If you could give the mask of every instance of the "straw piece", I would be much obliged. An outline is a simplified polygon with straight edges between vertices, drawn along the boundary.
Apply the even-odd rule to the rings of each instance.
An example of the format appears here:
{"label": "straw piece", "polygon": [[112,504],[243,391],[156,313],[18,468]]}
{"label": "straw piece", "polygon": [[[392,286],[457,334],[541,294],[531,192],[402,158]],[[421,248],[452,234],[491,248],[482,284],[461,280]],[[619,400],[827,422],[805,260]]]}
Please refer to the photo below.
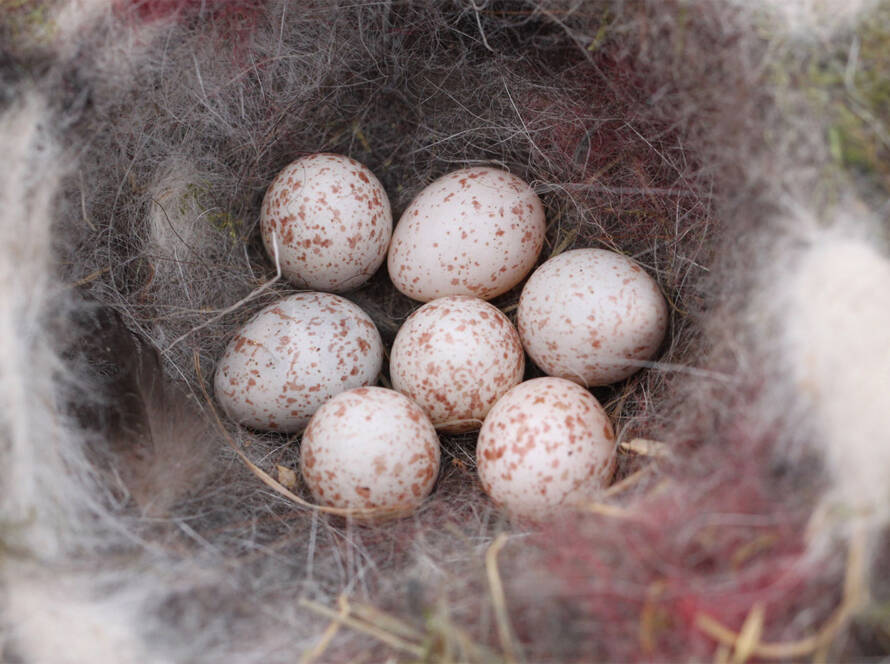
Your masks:
{"label": "straw piece", "polygon": [[584,505],[587,511],[603,516],[621,519],[634,520],[639,518],[639,515],[629,509],[605,503],[595,502]]}
{"label": "straw piece", "polygon": [[71,284],[71,288],[77,288],[90,283],[111,270],[111,266],[106,266],[106,267],[98,269],[75,282]]}
{"label": "straw piece", "polygon": [[734,664],[744,664],[751,656],[754,650],[760,641],[763,633],[765,614],[765,607],[760,603],[756,603],[751,609],[739,634],[733,654],[733,660]]}
{"label": "straw piece", "polygon": [[640,438],[637,438],[630,441],[624,442],[619,445],[619,449],[625,452],[630,452],[644,456],[656,458],[665,458],[671,455],[670,448],[665,444],[657,441]]}
{"label": "straw piece", "polygon": [[522,659],[519,649],[512,636],[512,630],[506,605],[506,599],[497,564],[497,557],[500,551],[507,543],[508,537],[506,533],[500,533],[489,547],[486,553],[486,568],[492,601],[495,614],[499,638],[504,654],[505,661],[512,664]]}
{"label": "straw piece", "polygon": [[425,651],[420,645],[409,642],[376,625],[341,614],[317,602],[302,597],[299,602],[300,605],[317,613],[333,619],[357,631],[367,634],[397,650],[408,653],[420,660],[424,657]]}
{"label": "straw piece", "polygon": [[311,649],[303,654],[300,660],[300,664],[310,664],[321,656],[329,646],[331,642],[339,630],[344,618],[348,616],[350,609],[348,601],[345,595],[342,593],[338,599],[338,603],[340,610],[337,616],[331,622],[316,645]]}
{"label": "straw piece", "polygon": [[603,495],[609,497],[616,495],[630,488],[636,484],[647,475],[651,473],[653,469],[651,465],[643,468],[629,475],[606,489]]}
{"label": "straw piece", "polygon": [[424,638],[424,634],[402,621],[387,613],[382,611],[371,605],[365,604],[355,604],[353,607],[353,613],[360,618],[370,623],[377,624],[395,634],[401,637],[411,640],[420,641]]}
{"label": "straw piece", "polygon": [[[843,600],[838,608],[815,635],[797,641],[780,643],[759,643],[759,633],[756,643],[752,637],[756,625],[749,627],[748,623],[753,619],[750,613],[742,629],[742,633],[738,634],[707,614],[697,614],[696,625],[701,631],[722,644],[735,647],[733,662],[738,661],[739,654],[745,654],[749,657],[778,660],[793,659],[813,655],[827,647],[839,634],[866,598],[865,585],[865,531],[859,530],[852,536],[849,550]],[[750,646],[750,651],[740,653],[739,643],[746,631],[747,626],[749,634],[747,642],[743,641],[744,646]]]}

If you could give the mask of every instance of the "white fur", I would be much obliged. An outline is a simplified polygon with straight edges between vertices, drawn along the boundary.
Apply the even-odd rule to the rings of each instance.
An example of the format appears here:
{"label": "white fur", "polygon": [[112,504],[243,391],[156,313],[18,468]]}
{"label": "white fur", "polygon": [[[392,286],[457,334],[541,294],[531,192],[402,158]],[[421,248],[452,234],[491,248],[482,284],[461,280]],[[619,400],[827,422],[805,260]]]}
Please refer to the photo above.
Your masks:
{"label": "white fur", "polygon": [[51,256],[53,201],[61,172],[58,155],[44,128],[51,118],[40,95],[28,94],[0,120],[0,151],[6,164],[0,171],[0,340],[0,396],[0,431],[3,461],[0,465],[0,517],[5,541],[13,546],[26,548],[34,556],[50,558],[62,552],[71,541],[82,536],[83,526],[78,524],[92,499],[84,487],[86,462],[79,456],[79,440],[66,428],[64,417],[56,407],[56,379],[63,375],[46,330],[52,307],[62,306],[62,288],[52,280],[53,269]]}
{"label": "white fur", "polygon": [[[143,607],[137,598],[118,594],[104,597],[98,589],[96,576],[87,575],[62,574],[45,569],[18,565],[7,568],[5,581],[8,591],[6,599],[7,616],[14,628],[7,636],[9,645],[30,664],[164,664],[172,660],[147,652],[138,634],[138,611]],[[131,582],[131,587],[139,587]]]}
{"label": "white fur", "polygon": [[[789,34],[802,39],[818,40],[825,39],[838,30],[848,28],[863,17],[867,12],[877,4],[877,0],[758,0],[760,5],[766,8],[771,19],[780,21],[782,26]],[[750,7],[759,3],[746,0],[733,0],[739,4]]]}
{"label": "white fur", "polygon": [[841,521],[855,514],[879,526],[885,525],[890,514],[890,401],[890,262],[880,250],[880,239],[863,228],[841,219],[835,228],[816,232],[795,270],[783,285],[788,295],[783,345],[793,372],[790,378],[793,393],[810,404],[811,423],[835,486],[826,499]]}

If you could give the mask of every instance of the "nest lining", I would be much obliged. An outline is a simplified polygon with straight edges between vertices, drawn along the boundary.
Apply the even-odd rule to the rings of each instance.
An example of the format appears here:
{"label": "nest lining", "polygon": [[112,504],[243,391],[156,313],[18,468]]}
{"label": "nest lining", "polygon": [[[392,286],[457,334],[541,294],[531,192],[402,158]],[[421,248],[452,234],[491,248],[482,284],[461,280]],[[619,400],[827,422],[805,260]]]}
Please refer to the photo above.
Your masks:
{"label": "nest lining", "polygon": [[[750,352],[732,353],[742,326],[728,311],[751,286],[735,263],[751,257],[728,249],[772,215],[768,181],[775,171],[761,131],[777,108],[753,62],[763,44],[745,33],[743,12],[704,2],[693,16],[679,3],[398,2],[375,4],[244,2],[209,9],[200,3],[134,2],[83,26],[79,51],[64,58],[22,47],[25,56],[48,59],[48,73],[38,84],[57,92],[54,135],[77,168],[65,178],[55,216],[59,280],[75,287],[76,327],[65,335],[66,356],[79,386],[68,411],[84,435],[115,523],[129,534],[99,546],[96,559],[138,553],[165,582],[148,603],[146,634],[163,637],[172,653],[197,629],[208,652],[246,662],[260,654],[283,659],[297,644],[309,659],[337,660],[362,652],[371,662],[389,653],[454,661],[545,657],[558,660],[711,654],[720,629],[689,631],[683,644],[671,630],[693,627],[702,611],[726,620],[747,616],[756,602],[783,616],[810,609],[804,627],[819,626],[839,602],[832,589],[844,566],[836,560],[820,584],[800,562],[805,524],[820,489],[818,463],[788,469],[764,423],[747,418],[763,376],[738,373]],[[528,180],[544,201],[549,226],[542,260],[570,248],[600,246],[631,255],[657,279],[671,306],[671,332],[656,366],[615,387],[594,389],[620,432],[619,469],[613,491],[586,513],[543,524],[509,523],[483,497],[474,476],[473,435],[443,436],[443,469],[431,499],[412,518],[371,526],[323,515],[287,497],[306,495],[287,471],[298,467],[298,440],[217,423],[203,386],[231,333],[261,307],[290,292],[261,248],[257,225],[263,192],[279,169],[299,156],[321,151],[347,154],[370,166],[390,195],[395,219],[422,187],[449,170],[473,164],[495,164]],[[416,304],[395,291],[383,270],[348,297],[370,313],[388,346]],[[821,169],[822,150],[789,130],[791,148]],[[759,513],[761,521],[702,523],[697,514]],[[521,286],[493,302],[512,317]],[[169,589],[196,567],[208,570],[178,591]],[[767,636],[784,639],[796,626],[779,621]],[[739,155],[758,166],[740,167]]]}

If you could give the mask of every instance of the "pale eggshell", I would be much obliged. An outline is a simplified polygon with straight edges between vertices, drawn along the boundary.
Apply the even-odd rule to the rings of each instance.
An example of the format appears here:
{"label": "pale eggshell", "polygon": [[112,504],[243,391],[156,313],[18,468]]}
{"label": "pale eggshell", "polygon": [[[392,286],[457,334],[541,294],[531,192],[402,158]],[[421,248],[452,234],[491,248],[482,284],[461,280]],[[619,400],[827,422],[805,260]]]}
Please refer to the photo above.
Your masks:
{"label": "pale eggshell", "polygon": [[414,509],[430,493],[438,475],[440,460],[440,447],[435,429],[418,405],[399,392],[379,387],[366,387],[341,393],[322,406],[312,418],[302,438],[300,466],[305,483],[318,503],[339,508],[361,508]]}
{"label": "pale eggshell", "polygon": [[383,345],[378,330],[365,312],[344,298],[332,294],[308,292],[291,295],[261,310],[232,339],[218,365],[215,376],[215,395],[222,408],[237,422],[257,429],[286,432],[300,432],[317,409],[331,397],[343,391],[376,382],[382,365]]}
{"label": "pale eggshell", "polygon": [[598,401],[582,387],[565,379],[545,377],[527,381],[510,390],[491,410],[480,431],[477,446],[477,466],[483,489],[498,504],[514,515],[533,517],[545,516],[556,509],[581,504],[597,495],[606,485],[614,470],[615,437],[611,423]]}
{"label": "pale eggshell", "polygon": [[474,167],[455,171],[438,179],[421,191],[404,212],[394,232],[388,258],[389,275],[396,288],[413,299],[427,301],[450,295],[471,295],[487,300],[506,292],[522,280],[534,265],[543,245],[545,229],[545,217],[542,203],[531,187],[515,175],[491,167]]}
{"label": "pale eggshell", "polygon": [[467,296],[450,296],[427,303],[412,314],[400,328],[393,345],[390,357],[390,371],[393,387],[416,401],[428,415],[437,428],[452,433],[476,430],[497,399],[522,380],[525,365],[524,354],[517,331],[502,311],[480,299]]}
{"label": "pale eggshell", "polygon": [[563,253],[545,262],[532,275],[523,288],[517,313],[517,325],[524,347],[535,364],[547,374],[572,380],[586,386],[606,385],[627,377],[641,368],[640,363],[654,357],[664,337],[668,322],[667,304],[656,282],[634,261],[617,253],[600,249],[578,249]]}
{"label": "pale eggshell", "polygon": [[392,231],[392,218],[389,200],[381,184],[369,169],[355,160],[343,155],[320,153],[297,160],[286,167],[279,173],[268,189],[263,202],[260,221],[261,234],[268,254],[274,259],[273,232],[276,237],[282,274],[298,287],[331,292],[344,292],[356,288],[369,279],[380,266],[385,258]]}

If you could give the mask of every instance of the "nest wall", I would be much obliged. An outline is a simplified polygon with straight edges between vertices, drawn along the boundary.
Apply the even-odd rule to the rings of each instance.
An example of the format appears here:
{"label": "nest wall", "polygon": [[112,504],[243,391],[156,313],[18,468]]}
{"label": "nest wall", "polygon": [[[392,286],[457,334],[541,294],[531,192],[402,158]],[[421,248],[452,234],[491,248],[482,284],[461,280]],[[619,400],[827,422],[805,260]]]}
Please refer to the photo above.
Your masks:
{"label": "nest wall", "polygon": [[[693,661],[877,656],[886,650],[890,622],[882,611],[887,491],[890,297],[881,98],[862,94],[881,87],[863,73],[884,66],[879,45],[887,11],[869,4],[836,23],[822,10],[781,13],[771,7],[712,0],[334,2],[15,1],[0,20],[3,49],[0,304],[2,410],[0,560],[4,584],[2,650],[5,660],[26,662],[529,661]],[[671,307],[671,330],[656,364],[617,386],[594,389],[619,431],[616,481],[598,503],[539,523],[509,521],[483,495],[474,473],[474,435],[442,436],[443,467],[432,497],[409,519],[369,525],[323,514],[299,501],[309,496],[288,472],[299,462],[299,437],[251,432],[223,419],[207,391],[214,364],[233,332],[261,307],[294,290],[278,277],[258,238],[259,203],[276,172],[298,156],[321,151],[349,154],[374,170],[391,198],[395,219],[422,187],[449,170],[473,164],[495,164],[528,180],[546,205],[548,228],[542,260],[573,247],[602,246],[634,257],[656,278]],[[370,313],[388,346],[416,304],[395,291],[384,271],[348,297]],[[493,301],[512,317],[521,287]]]}

